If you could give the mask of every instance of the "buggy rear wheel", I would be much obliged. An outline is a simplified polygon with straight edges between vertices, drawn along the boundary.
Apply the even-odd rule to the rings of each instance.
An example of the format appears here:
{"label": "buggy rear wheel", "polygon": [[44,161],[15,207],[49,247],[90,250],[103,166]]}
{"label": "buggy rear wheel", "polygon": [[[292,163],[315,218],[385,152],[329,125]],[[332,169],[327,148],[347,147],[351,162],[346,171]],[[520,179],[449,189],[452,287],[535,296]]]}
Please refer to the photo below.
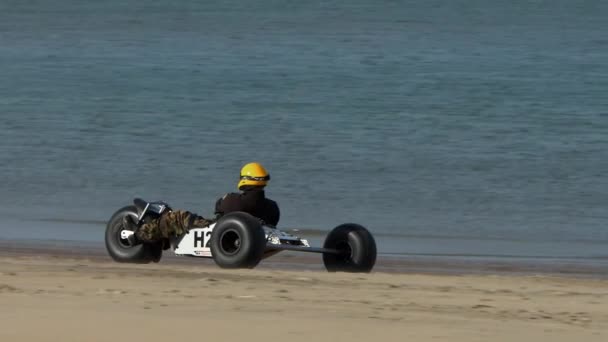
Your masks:
{"label": "buggy rear wheel", "polygon": [[220,218],[214,228],[211,236],[210,247],[212,256],[217,265],[223,268],[254,268],[261,260],[266,248],[266,239],[265,234],[260,222],[249,214],[242,212],[232,212]]}
{"label": "buggy rear wheel", "polygon": [[323,248],[339,250],[339,254],[323,253],[323,259],[326,269],[330,272],[345,272],[366,273],[371,271],[375,264],[377,251],[375,241],[370,232],[362,226],[350,223],[338,226],[327,235]]}

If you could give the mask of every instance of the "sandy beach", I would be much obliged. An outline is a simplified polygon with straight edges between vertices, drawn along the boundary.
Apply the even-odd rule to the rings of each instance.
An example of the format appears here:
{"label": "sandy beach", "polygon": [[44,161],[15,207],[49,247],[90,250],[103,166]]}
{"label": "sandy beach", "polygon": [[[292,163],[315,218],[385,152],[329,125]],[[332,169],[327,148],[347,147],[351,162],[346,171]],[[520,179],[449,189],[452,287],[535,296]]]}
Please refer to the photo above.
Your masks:
{"label": "sandy beach", "polygon": [[172,340],[266,341],[276,339],[295,341],[439,341],[531,341],[536,340],[567,341],[606,341],[608,337],[608,280],[544,275],[437,275],[375,272],[370,274],[332,274],[314,270],[293,271],[264,269],[230,271],[222,270],[211,264],[177,264],[169,262],[145,265],[118,264],[105,259],[68,256],[50,256],[0,255],[0,341],[61,341]]}

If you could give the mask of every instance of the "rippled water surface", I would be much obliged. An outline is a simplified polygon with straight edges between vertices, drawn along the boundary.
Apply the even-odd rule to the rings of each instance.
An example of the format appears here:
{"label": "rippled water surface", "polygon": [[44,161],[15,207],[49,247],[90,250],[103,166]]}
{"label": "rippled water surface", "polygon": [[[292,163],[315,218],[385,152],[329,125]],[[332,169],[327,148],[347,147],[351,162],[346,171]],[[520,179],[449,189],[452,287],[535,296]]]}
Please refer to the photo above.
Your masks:
{"label": "rippled water surface", "polygon": [[377,235],[382,252],[395,253],[597,257],[608,257],[607,203],[608,199],[608,4],[604,1],[377,1],[365,0],[308,2],[286,1],[57,1],[1,1],[0,6],[0,209],[0,238],[44,238],[102,240],[103,221],[135,196],[168,201],[171,205],[210,215],[216,198],[235,189],[239,168],[251,159],[262,162],[273,176],[267,194],[281,204],[282,226],[325,231],[342,222],[357,222],[367,226]]}

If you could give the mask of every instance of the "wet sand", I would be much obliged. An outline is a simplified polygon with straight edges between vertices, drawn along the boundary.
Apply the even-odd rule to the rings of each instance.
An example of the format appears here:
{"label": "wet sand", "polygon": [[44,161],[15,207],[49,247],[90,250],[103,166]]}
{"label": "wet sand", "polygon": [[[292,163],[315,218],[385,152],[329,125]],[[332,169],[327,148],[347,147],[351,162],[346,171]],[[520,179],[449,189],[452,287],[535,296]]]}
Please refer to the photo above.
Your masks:
{"label": "wet sand", "polygon": [[[510,258],[461,258],[453,256],[431,256],[403,255],[397,256],[379,255],[373,271],[385,273],[400,273],[453,275],[482,274],[515,275],[553,275],[583,278],[595,278],[608,279],[608,259],[586,260],[540,259]],[[65,241],[59,240],[55,241],[49,240],[40,241],[32,240],[0,240],[0,256],[35,256],[51,257],[55,256],[79,258],[84,258],[100,261],[111,261],[102,242]],[[261,262],[257,268],[271,270],[291,270],[324,271],[321,255],[313,253],[283,252]],[[210,259],[202,258],[178,257],[170,253],[163,253],[162,264],[215,266],[214,262]]]}
{"label": "wet sand", "polygon": [[290,271],[271,263],[254,270],[222,271],[212,263],[168,258],[159,264],[135,265],[115,263],[100,255],[20,252],[4,250],[0,257],[0,341],[53,341],[178,340],[267,341],[273,339],[331,341],[515,341],[541,340],[564,341],[606,341],[608,337],[608,281],[604,279],[581,278],[550,275],[476,274],[425,274],[376,271],[370,274],[327,273],[316,269]]}

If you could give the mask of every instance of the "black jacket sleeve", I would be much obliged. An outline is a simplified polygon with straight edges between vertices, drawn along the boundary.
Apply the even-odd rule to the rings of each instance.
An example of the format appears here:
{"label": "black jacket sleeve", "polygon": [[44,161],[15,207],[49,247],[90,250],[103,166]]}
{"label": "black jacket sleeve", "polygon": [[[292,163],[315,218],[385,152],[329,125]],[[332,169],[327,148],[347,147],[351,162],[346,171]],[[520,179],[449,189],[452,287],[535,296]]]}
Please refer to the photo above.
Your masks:
{"label": "black jacket sleeve", "polygon": [[243,211],[242,204],[240,200],[239,195],[234,193],[228,193],[221,198],[217,200],[216,205],[215,211],[216,215],[223,215],[231,212],[238,211]]}
{"label": "black jacket sleeve", "polygon": [[271,225],[276,227],[277,226],[280,219],[280,210],[276,202],[268,199],[268,203],[266,213],[266,222]]}
{"label": "black jacket sleeve", "polygon": [[223,202],[229,194],[227,194],[217,200],[215,206],[215,214],[218,215],[223,215],[225,212],[225,208],[223,208]]}

